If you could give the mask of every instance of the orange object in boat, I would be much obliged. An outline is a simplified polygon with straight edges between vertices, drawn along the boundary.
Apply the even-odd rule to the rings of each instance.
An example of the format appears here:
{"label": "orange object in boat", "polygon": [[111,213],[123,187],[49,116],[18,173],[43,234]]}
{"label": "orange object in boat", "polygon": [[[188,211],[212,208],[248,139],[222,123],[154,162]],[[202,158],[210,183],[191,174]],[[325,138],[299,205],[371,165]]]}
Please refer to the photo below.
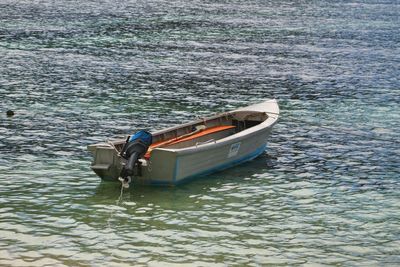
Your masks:
{"label": "orange object in boat", "polygon": [[151,153],[153,149],[164,146],[165,145],[171,145],[179,143],[186,141],[192,140],[199,137],[218,132],[223,131],[229,129],[235,128],[235,126],[227,125],[223,125],[225,126],[218,126],[205,129],[198,132],[195,132],[191,135],[178,137],[167,140],[154,143],[150,146],[147,152],[144,157],[144,158],[149,159]]}

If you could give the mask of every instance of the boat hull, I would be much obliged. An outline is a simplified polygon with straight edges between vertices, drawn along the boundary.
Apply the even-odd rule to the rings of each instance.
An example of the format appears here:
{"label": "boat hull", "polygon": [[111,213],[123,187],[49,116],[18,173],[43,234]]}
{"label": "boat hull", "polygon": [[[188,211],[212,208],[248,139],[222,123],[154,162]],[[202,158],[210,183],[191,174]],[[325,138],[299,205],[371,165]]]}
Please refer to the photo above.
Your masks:
{"label": "boat hull", "polygon": [[[176,185],[190,180],[194,178],[220,171],[253,159],[262,154],[265,150],[267,141],[272,129],[278,118],[279,110],[276,100],[270,100],[262,103],[243,108],[224,114],[219,117],[211,117],[207,119],[207,123],[212,126],[213,123],[220,122],[228,115],[233,114],[240,119],[240,117],[246,118],[251,114],[264,114],[267,118],[261,122],[238,132],[229,134],[229,132],[223,131],[214,134],[214,139],[203,137],[206,139],[200,139],[195,143],[189,146],[183,146],[159,147],[152,149],[150,158],[144,158],[140,159],[140,174],[132,177],[134,183],[139,184],[166,185]],[[96,174],[104,180],[113,181],[117,182],[124,164],[124,159],[120,156],[116,145],[121,144],[121,141],[112,142],[89,145],[88,148],[94,155],[94,159],[92,167]],[[154,133],[156,137],[179,131],[183,131],[184,127],[189,127],[193,124],[187,124],[175,127]],[[194,126],[200,122],[193,122]]]}
{"label": "boat hull", "polygon": [[164,151],[158,155],[154,155],[154,159],[150,163],[150,165],[145,167],[143,177],[135,177],[134,182],[159,185],[174,185],[189,181],[194,178],[202,176],[226,169],[253,159],[265,152],[266,145],[266,141],[270,131],[266,130],[255,135],[240,139],[235,139],[222,145],[211,144],[201,150],[194,150],[187,153],[168,153],[168,151]]}

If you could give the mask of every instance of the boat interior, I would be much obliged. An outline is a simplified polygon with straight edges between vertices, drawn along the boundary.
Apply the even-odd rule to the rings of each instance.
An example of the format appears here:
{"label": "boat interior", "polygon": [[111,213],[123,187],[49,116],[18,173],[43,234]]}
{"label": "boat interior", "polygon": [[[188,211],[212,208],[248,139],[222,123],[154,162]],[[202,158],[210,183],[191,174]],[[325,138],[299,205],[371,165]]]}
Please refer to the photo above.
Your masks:
{"label": "boat interior", "polygon": [[[266,120],[268,116],[265,112],[243,111],[237,111],[235,112],[225,113],[202,119],[189,123],[181,125],[168,129],[152,133],[153,137],[153,142],[145,156],[145,158],[149,158],[152,150],[159,147],[166,148],[172,148],[177,149],[200,145],[216,141],[255,126]],[[120,140],[113,142],[114,147],[120,152],[125,141]]]}

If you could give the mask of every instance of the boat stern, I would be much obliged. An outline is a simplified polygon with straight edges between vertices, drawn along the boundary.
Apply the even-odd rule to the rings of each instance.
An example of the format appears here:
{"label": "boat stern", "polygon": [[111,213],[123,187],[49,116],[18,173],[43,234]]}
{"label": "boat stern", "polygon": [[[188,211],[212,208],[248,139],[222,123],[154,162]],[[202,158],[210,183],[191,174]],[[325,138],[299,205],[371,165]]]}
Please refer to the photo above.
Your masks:
{"label": "boat stern", "polygon": [[113,181],[117,181],[122,169],[122,165],[117,152],[113,146],[107,143],[99,143],[97,144],[90,145],[86,148],[93,154],[93,160],[91,168],[96,174],[104,180]]}

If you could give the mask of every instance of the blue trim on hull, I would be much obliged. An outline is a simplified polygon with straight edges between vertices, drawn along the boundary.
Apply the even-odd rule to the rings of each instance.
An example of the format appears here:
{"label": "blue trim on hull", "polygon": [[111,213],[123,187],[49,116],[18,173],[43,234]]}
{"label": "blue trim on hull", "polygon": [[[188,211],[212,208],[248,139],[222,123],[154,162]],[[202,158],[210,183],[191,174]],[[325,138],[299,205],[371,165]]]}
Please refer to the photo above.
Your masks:
{"label": "blue trim on hull", "polygon": [[174,174],[173,181],[166,181],[154,180],[149,183],[152,185],[176,185],[180,184],[185,183],[196,178],[203,176],[226,169],[253,159],[257,157],[262,154],[265,150],[267,145],[263,145],[251,153],[247,155],[233,161],[219,165],[210,169],[194,174],[179,180],[180,181],[176,181],[176,171],[179,166],[178,160],[180,159],[178,157],[176,161]]}
{"label": "blue trim on hull", "polygon": [[179,164],[179,157],[177,157],[175,163],[173,175],[173,182],[171,183],[176,184],[177,170],[178,172]]}

